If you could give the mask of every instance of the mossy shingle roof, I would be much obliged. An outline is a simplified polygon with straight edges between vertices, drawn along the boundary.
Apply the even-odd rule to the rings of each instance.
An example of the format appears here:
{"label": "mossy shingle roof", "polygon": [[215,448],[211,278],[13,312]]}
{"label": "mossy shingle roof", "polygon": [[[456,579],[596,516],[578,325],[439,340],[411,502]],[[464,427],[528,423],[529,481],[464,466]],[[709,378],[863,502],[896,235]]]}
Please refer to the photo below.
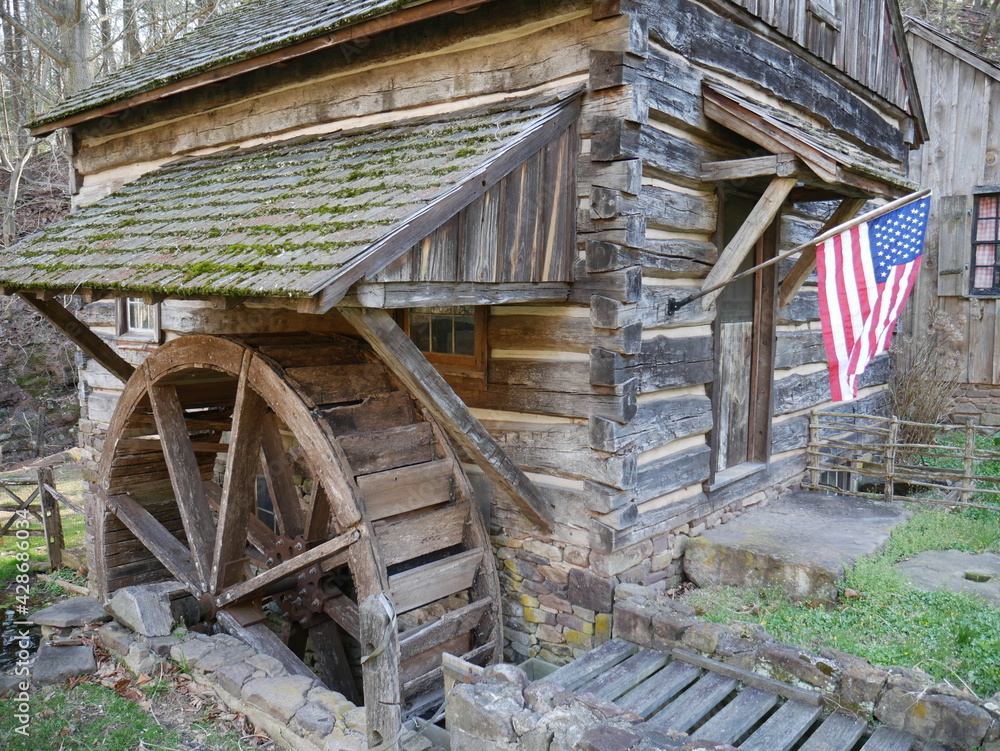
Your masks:
{"label": "mossy shingle roof", "polygon": [[424,0],[250,0],[234,10],[212,20],[145,56],[135,63],[112,73],[93,85],[63,101],[29,124],[33,128],[131,96],[143,93],[224,65],[243,60],[376,17],[386,15],[403,7],[418,4]]}
{"label": "mossy shingle roof", "polygon": [[520,143],[532,126],[548,121],[564,105],[548,102],[525,102],[276,143],[182,160],[149,173],[60,222],[0,252],[0,283],[8,288],[75,290],[85,288],[183,296],[206,294],[303,297],[318,294],[375,243],[442,196],[463,188],[494,157]]}

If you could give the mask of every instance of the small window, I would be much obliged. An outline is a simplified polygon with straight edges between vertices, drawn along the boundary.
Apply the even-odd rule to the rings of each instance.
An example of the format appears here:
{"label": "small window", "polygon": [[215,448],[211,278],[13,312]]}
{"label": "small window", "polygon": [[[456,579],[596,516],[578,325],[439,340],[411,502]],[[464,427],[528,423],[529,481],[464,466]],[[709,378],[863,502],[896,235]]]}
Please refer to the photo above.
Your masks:
{"label": "small window", "polygon": [[972,241],[972,295],[1000,295],[1000,228],[1000,193],[975,195],[975,202]]}
{"label": "small window", "polygon": [[410,309],[404,313],[404,327],[412,340],[431,362],[437,364],[442,372],[463,375],[485,374],[486,361],[486,324],[487,308],[483,306],[444,306]]}
{"label": "small window", "polygon": [[160,338],[160,311],[158,303],[148,304],[140,298],[118,298],[116,305],[116,323],[118,338],[126,340],[133,340],[145,342],[158,342]]}

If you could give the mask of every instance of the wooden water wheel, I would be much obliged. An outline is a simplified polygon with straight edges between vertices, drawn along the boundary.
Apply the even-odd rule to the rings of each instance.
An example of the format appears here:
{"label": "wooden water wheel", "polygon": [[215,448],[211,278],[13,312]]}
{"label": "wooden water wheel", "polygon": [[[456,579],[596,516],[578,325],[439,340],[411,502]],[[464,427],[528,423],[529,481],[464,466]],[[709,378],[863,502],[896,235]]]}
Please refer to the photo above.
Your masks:
{"label": "wooden water wheel", "polygon": [[[308,644],[326,684],[352,695],[359,652],[359,601],[386,593],[399,616],[400,676],[403,698],[415,712],[432,699],[440,681],[440,653],[445,650],[482,664],[500,657],[499,586],[489,540],[467,479],[442,431],[363,344],[345,337],[302,335],[260,335],[240,338],[193,336],[177,339],[156,350],[128,381],[111,423],[102,457],[100,480],[103,499],[121,527],[106,533],[95,562],[113,590],[127,581],[113,576],[114,567],[126,566],[143,581],[173,578],[200,601],[205,616],[305,672],[301,658]],[[280,623],[280,636],[263,621]]]}

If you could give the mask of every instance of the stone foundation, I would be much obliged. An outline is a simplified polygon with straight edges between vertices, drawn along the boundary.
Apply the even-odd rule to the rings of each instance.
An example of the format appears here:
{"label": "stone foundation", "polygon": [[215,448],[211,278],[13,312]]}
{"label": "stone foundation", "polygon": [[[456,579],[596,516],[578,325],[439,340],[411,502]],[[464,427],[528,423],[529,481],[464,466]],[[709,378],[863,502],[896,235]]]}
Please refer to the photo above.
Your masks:
{"label": "stone foundation", "polygon": [[952,411],[952,421],[959,424],[963,424],[970,420],[979,425],[992,426],[1000,426],[1000,385],[994,384],[964,384],[958,388],[955,406]]}
{"label": "stone foundation", "polygon": [[825,706],[871,719],[929,742],[938,742],[963,751],[1000,751],[1000,695],[984,701],[918,670],[873,665],[862,658],[832,649],[823,649],[816,653],[775,641],[760,625],[741,623],[723,625],[702,620],[685,604],[660,597],[653,590],[631,586],[618,588],[614,612],[614,636],[646,647],[663,651],[679,648],[709,656],[716,660],[796,685],[821,691]]}

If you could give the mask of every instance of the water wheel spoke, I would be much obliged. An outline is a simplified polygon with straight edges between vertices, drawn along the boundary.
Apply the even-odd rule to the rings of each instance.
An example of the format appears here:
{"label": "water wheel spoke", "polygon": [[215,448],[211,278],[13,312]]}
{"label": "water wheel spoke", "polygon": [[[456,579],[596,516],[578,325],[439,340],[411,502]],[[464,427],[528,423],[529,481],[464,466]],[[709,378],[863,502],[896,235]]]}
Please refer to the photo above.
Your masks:
{"label": "water wheel spoke", "polygon": [[[265,551],[273,549],[277,544],[277,535],[262,521],[255,515],[251,515],[248,520],[248,526],[246,540],[263,555]],[[210,507],[218,514],[221,509],[222,490],[218,484],[212,481],[207,481],[204,483],[206,490],[206,494]]]}
{"label": "water wheel spoke", "polygon": [[314,481],[309,500],[308,509],[304,533],[305,538],[309,540],[322,539],[330,534],[332,517],[329,501],[322,483]]}
{"label": "water wheel spoke", "polygon": [[250,520],[256,508],[255,493],[265,407],[265,402],[250,386],[247,378],[248,368],[244,367],[238,384],[228,456],[220,503],[219,522],[215,540],[215,551],[210,582],[210,592],[214,594],[237,581],[241,573]]}
{"label": "water wheel spoke", "polygon": [[360,641],[360,613],[358,605],[349,597],[338,589],[328,584],[326,589],[331,595],[330,599],[326,600],[323,605],[323,612],[355,639]]}
{"label": "water wheel spoke", "polygon": [[269,592],[272,586],[289,577],[293,577],[308,567],[344,550],[359,539],[360,531],[352,530],[321,544],[314,548],[283,562],[247,581],[231,586],[216,597],[218,607],[223,607],[232,603],[253,598]]}
{"label": "water wheel spoke", "polygon": [[292,467],[282,441],[275,415],[269,414],[264,417],[262,438],[260,448],[265,480],[273,503],[278,526],[285,537],[297,537],[303,534],[304,524]]}
{"label": "water wheel spoke", "polygon": [[324,683],[331,689],[340,692],[350,701],[357,703],[359,698],[337,624],[332,621],[326,621],[312,626],[309,630]]}
{"label": "water wheel spoke", "polygon": [[174,385],[151,385],[148,392],[170,479],[176,498],[182,521],[197,569],[202,582],[209,582],[215,538],[215,524],[206,496],[197,459],[190,438],[186,424],[184,411]]}
{"label": "water wheel spoke", "polygon": [[106,498],[106,505],[117,517],[170,572],[174,577],[188,588],[193,594],[200,595],[203,591],[201,581],[190,551],[167,529],[132,497],[128,495],[114,495]]}
{"label": "water wheel spoke", "polygon": [[220,611],[217,616],[217,621],[220,627],[228,634],[236,636],[259,652],[278,659],[289,673],[314,679],[315,675],[294,653],[263,621],[263,616],[257,611],[258,618],[256,622],[245,624],[235,614],[225,611]]}

